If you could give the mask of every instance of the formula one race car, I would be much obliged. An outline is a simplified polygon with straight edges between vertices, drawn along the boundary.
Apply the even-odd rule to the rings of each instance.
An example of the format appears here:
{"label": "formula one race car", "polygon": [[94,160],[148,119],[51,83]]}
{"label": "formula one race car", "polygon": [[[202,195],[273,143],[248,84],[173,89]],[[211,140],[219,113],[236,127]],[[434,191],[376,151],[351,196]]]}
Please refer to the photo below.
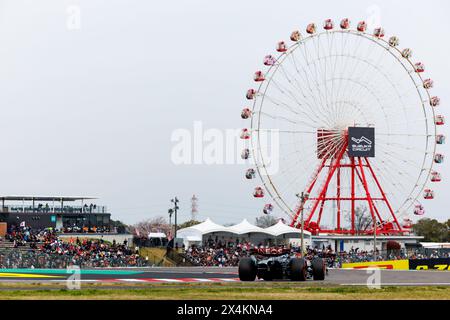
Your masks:
{"label": "formula one race car", "polygon": [[269,281],[276,279],[289,279],[292,281],[304,281],[308,279],[319,280],[324,280],[327,272],[324,259],[317,257],[311,259],[300,258],[286,254],[280,255],[273,255],[258,261],[254,254],[249,257],[245,257],[240,259],[238,268],[239,278],[242,281],[253,281],[257,278]]}

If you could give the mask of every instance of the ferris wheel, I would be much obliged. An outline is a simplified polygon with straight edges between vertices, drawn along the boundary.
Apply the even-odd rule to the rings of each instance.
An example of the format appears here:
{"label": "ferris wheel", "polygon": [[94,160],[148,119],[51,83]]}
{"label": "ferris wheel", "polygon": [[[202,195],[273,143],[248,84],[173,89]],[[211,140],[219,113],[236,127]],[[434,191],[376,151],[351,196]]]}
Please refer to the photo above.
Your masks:
{"label": "ferris wheel", "polygon": [[[437,128],[444,124],[444,116],[438,114],[440,99],[432,94],[433,80],[426,76],[424,63],[414,60],[411,48],[401,46],[397,36],[386,37],[382,27],[368,33],[366,22],[361,21],[352,29],[349,19],[343,19],[336,27],[332,19],[326,19],[320,29],[315,23],[307,25],[305,32],[293,31],[290,35],[290,41],[279,41],[276,46],[277,54],[264,56],[264,70],[255,71],[254,80],[257,85],[246,92],[248,105],[241,110],[241,118],[248,121],[240,136],[249,143],[240,156],[244,159],[252,159],[254,165],[245,172],[246,179],[254,181],[259,176],[261,181],[255,186],[253,197],[264,199],[264,213],[269,213],[277,207],[291,218],[291,226],[299,227],[301,212],[304,217],[304,227],[313,233],[368,234],[375,232],[385,234],[404,234],[410,227],[410,214],[421,215],[425,213],[425,202],[434,199],[433,185],[442,179],[437,166],[444,161],[444,155],[439,152],[439,145],[445,143],[445,137]],[[373,225],[364,229],[359,226],[362,215],[372,218]],[[268,134],[279,142],[268,147]],[[277,170],[273,169],[273,156],[277,156]]]}

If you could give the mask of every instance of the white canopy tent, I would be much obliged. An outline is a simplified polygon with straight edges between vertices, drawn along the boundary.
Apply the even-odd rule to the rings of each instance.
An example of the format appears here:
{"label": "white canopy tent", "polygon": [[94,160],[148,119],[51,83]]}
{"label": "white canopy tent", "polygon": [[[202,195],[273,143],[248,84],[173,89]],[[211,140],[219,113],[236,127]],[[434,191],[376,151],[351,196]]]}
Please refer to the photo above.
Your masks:
{"label": "white canopy tent", "polygon": [[238,224],[228,227],[227,226],[227,231],[236,234],[255,233],[259,232],[262,233],[266,233],[267,235],[266,229],[261,228],[252,224],[247,221],[247,219],[244,219]]}
{"label": "white canopy tent", "polygon": [[[177,232],[177,237],[182,239],[186,248],[193,244],[200,245],[205,242],[217,239],[223,242],[248,241],[252,242],[256,244],[262,242],[282,243],[298,245],[300,242],[301,230],[286,225],[281,220],[276,224],[267,228],[261,228],[250,223],[245,219],[235,225],[227,227],[215,223],[208,217],[205,221],[197,225],[182,229]],[[305,244],[311,244],[311,233],[305,230],[304,232]]]}
{"label": "white canopy tent", "polygon": [[193,244],[201,244],[204,235],[213,233],[218,232],[228,232],[227,228],[218,224],[214,223],[211,219],[207,218],[204,222],[190,227],[181,229],[177,231],[177,238],[183,239],[183,244],[187,247]]}
{"label": "white canopy tent", "polygon": [[[278,236],[288,234],[296,234],[300,235],[301,234],[301,230],[296,228],[291,227],[285,224],[280,220],[278,223],[270,227],[263,229],[266,232],[278,237]],[[304,230],[304,236],[311,236],[310,232],[306,230]]]}

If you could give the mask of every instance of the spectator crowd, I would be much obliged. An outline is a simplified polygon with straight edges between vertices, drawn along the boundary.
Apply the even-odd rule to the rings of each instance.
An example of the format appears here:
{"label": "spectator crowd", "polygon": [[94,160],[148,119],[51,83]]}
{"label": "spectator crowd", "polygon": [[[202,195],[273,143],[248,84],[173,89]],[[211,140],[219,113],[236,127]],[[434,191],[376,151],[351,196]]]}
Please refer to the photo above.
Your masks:
{"label": "spectator crowd", "polygon": [[[13,249],[9,249],[5,248],[0,251],[0,268],[65,268],[72,265],[77,265],[81,267],[116,267],[139,266],[147,266],[147,261],[139,256],[138,252],[128,248],[126,240],[123,244],[118,244],[114,241],[110,243],[100,239],[100,240],[72,238],[68,241],[64,241],[60,239],[55,231],[51,229],[44,230],[40,232],[34,232],[29,228],[16,228],[5,236],[5,240],[13,243]],[[14,250],[20,247],[24,247],[20,250]]]}
{"label": "spectator crowd", "polygon": [[[301,248],[294,246],[274,246],[256,245],[246,242],[231,246],[224,246],[219,243],[207,243],[203,246],[192,246],[186,249],[183,254],[186,259],[195,265],[202,266],[217,266],[221,267],[230,266],[237,266],[241,257],[246,257],[251,255],[255,255],[259,258],[270,255],[288,254],[301,256]],[[314,257],[320,257],[325,259],[327,266],[336,268],[341,267],[343,263],[389,260],[412,259],[437,258],[447,258],[450,256],[448,251],[436,250],[426,251],[417,249],[408,251],[404,250],[376,251],[367,251],[356,248],[352,248],[348,251],[336,252],[329,246],[320,248],[307,246],[305,256],[308,260]]]}

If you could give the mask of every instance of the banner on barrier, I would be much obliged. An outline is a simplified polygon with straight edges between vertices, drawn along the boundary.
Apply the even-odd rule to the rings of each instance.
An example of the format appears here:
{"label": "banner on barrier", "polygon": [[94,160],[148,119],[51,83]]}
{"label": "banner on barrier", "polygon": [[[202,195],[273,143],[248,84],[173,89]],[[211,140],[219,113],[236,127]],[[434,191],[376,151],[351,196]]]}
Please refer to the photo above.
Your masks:
{"label": "banner on barrier", "polygon": [[429,259],[410,259],[409,262],[409,268],[412,270],[446,270],[450,271],[450,258],[433,258]]}
{"label": "banner on barrier", "polygon": [[363,269],[372,268],[389,269],[404,270],[408,270],[409,268],[409,261],[407,260],[394,260],[392,261],[378,261],[364,262],[348,263],[344,263],[342,264],[342,268]]}

